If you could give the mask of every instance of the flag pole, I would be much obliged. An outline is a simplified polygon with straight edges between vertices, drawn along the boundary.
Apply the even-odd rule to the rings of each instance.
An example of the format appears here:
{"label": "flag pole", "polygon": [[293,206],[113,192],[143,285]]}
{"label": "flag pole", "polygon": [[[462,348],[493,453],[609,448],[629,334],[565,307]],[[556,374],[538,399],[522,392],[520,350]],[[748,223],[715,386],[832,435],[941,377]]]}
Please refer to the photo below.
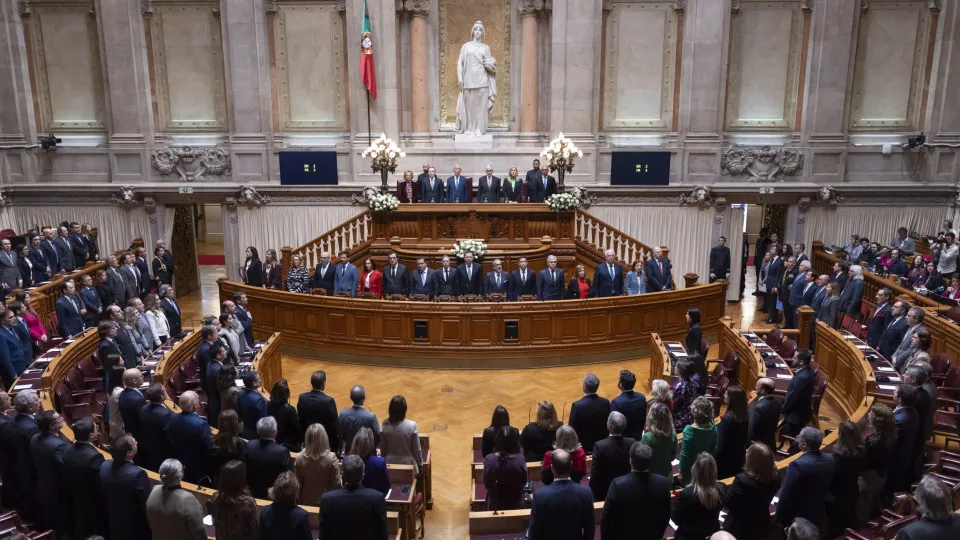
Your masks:
{"label": "flag pole", "polygon": [[368,130],[368,146],[372,146],[372,138],[371,115],[370,94],[368,90],[366,96],[367,110]]}

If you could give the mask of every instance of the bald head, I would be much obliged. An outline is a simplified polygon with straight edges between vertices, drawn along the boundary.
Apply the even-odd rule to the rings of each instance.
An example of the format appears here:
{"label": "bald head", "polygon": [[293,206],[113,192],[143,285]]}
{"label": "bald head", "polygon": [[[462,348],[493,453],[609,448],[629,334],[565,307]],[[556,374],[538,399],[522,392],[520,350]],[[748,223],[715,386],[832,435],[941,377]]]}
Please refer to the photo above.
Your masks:
{"label": "bald head", "polygon": [[143,382],[143,376],[141,371],[135,368],[124,370],[122,377],[122,381],[125,388],[139,388]]}
{"label": "bald head", "polygon": [[775,387],[775,383],[773,379],[769,378],[762,378],[757,381],[756,388],[758,395],[769,395],[773,394]]}
{"label": "bald head", "polygon": [[180,407],[183,412],[196,412],[199,405],[199,397],[194,391],[185,391],[179,398],[178,402]]}
{"label": "bald head", "polygon": [[552,463],[551,468],[554,473],[555,478],[558,479],[569,477],[571,470],[571,457],[568,451],[560,449],[554,449],[551,455],[551,459]]}
{"label": "bald head", "polygon": [[362,406],[365,400],[365,390],[362,386],[358,385],[351,388],[350,394],[350,398],[354,405],[360,405]]}

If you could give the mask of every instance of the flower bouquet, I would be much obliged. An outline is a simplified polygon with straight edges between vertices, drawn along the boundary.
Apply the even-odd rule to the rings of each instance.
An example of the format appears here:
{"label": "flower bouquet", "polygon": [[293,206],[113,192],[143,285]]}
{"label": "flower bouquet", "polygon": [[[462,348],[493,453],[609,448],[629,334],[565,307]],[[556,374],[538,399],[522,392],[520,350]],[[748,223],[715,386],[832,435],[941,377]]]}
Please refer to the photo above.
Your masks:
{"label": "flower bouquet", "polygon": [[379,193],[374,190],[365,190],[367,197],[367,203],[369,208],[374,212],[389,212],[395,210],[399,204],[399,199],[392,194],[385,192]]}
{"label": "flower bouquet", "polygon": [[480,240],[469,239],[456,242],[450,252],[451,254],[456,256],[459,259],[463,259],[466,253],[472,253],[475,259],[481,259],[485,254],[488,248],[486,244]]}
{"label": "flower bouquet", "polygon": [[572,194],[566,193],[558,193],[549,197],[545,202],[550,209],[556,212],[568,211],[576,209],[581,206],[581,199]]}

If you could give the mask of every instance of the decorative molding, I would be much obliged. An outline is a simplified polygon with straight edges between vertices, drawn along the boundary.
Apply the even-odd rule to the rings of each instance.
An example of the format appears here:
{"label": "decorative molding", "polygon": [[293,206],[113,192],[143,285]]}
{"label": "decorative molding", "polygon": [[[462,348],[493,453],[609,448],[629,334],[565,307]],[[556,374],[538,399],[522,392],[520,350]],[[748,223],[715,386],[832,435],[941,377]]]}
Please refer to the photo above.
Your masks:
{"label": "decorative molding", "polygon": [[427,17],[429,10],[429,0],[404,0],[403,5],[403,9],[408,12],[411,16],[418,17]]}
{"label": "decorative molding", "polygon": [[132,208],[140,206],[143,204],[143,200],[137,194],[134,186],[130,185],[122,185],[120,188],[120,195],[112,195],[111,200],[112,203],[123,208]]}
{"label": "decorative molding", "polygon": [[19,0],[19,12],[22,17],[26,17],[32,15],[32,11],[31,0]]}
{"label": "decorative molding", "polygon": [[613,2],[609,0],[604,0],[602,6],[602,10],[604,14],[606,14],[613,10],[614,6]]}
{"label": "decorative molding", "polygon": [[801,0],[801,10],[805,12],[812,12],[813,10],[814,0]]}
{"label": "decorative molding", "polygon": [[869,0],[861,0],[861,4],[860,7],[861,11],[865,11],[869,10]]}
{"label": "decorative molding", "polygon": [[[544,10],[545,6],[544,0],[518,0],[518,8],[521,15],[534,15],[538,12]],[[604,10],[609,11],[613,6],[607,7],[611,3],[606,1],[604,3]]]}
{"label": "decorative molding", "polygon": [[346,0],[336,0],[335,4],[335,8],[337,12],[341,13],[345,13],[346,9]]}
{"label": "decorative molding", "polygon": [[819,188],[817,195],[817,203],[824,205],[837,206],[843,202],[843,198],[839,192],[832,186],[827,185]]}
{"label": "decorative molding", "polygon": [[697,206],[701,209],[705,209],[714,206],[722,210],[726,205],[726,197],[714,197],[709,187],[700,185],[688,193],[680,195],[679,200],[681,206]]}
{"label": "decorative molding", "polygon": [[260,194],[253,186],[247,185],[242,185],[240,189],[235,196],[235,204],[258,208],[270,203],[270,197]]}
{"label": "decorative molding", "polygon": [[678,12],[682,12],[686,10],[687,4],[687,0],[674,0],[673,9],[674,11]]}
{"label": "decorative molding", "polygon": [[740,2],[740,0],[731,0],[731,6],[730,8],[732,13],[738,13],[741,7]]}
{"label": "decorative molding", "polygon": [[0,208],[9,206],[11,203],[10,198],[6,196],[2,190],[0,190]]}
{"label": "decorative molding", "polygon": [[277,0],[264,0],[264,9],[267,14],[277,14]]}
{"label": "decorative molding", "polygon": [[929,0],[928,4],[928,8],[935,13],[939,13],[942,7],[942,0]]}
{"label": "decorative molding", "polygon": [[758,149],[736,146],[726,149],[721,155],[721,175],[736,176],[750,175],[750,181],[763,182],[781,181],[783,176],[797,176],[802,169],[804,161],[804,156],[800,150],[783,148],[772,149],[767,144]]}
{"label": "decorative molding", "polygon": [[164,176],[176,173],[182,181],[190,182],[204,180],[207,175],[224,176],[231,175],[231,159],[228,151],[218,147],[199,149],[195,150],[189,146],[169,148],[158,150],[151,152],[151,166],[158,174]]}
{"label": "decorative molding", "polygon": [[152,0],[140,0],[141,6],[141,11],[143,15],[148,16],[153,14],[154,12],[152,4]]}

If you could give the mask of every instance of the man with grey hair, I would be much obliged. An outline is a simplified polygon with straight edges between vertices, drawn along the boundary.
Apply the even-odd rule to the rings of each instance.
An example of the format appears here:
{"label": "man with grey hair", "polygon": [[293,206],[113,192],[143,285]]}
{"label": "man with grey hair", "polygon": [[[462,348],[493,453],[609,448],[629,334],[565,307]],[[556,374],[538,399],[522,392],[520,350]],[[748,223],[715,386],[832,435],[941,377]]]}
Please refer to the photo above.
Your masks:
{"label": "man with grey hair", "polygon": [[914,449],[914,466],[911,478],[919,478],[922,474],[925,457],[925,444],[932,434],[933,421],[936,410],[936,393],[930,394],[923,384],[927,381],[927,375],[921,367],[915,364],[911,364],[904,371],[902,384],[912,386],[916,392],[914,407],[918,418],[918,426]]}
{"label": "man with grey hair", "polygon": [[828,526],[825,499],[834,474],[833,455],[820,453],[823,436],[819,430],[808,426],[801,430],[798,438],[799,446],[803,454],[789,465],[785,479],[783,483],[779,502],[777,507],[776,516],[780,523],[787,526],[797,518],[807,519],[819,528],[824,538],[828,537]]}
{"label": "man with grey hair", "polygon": [[865,324],[867,328],[867,337],[866,341],[869,346],[873,348],[877,348],[884,330],[893,319],[893,312],[890,300],[893,296],[892,291],[888,288],[881,288],[876,295],[876,307],[867,320]]}
{"label": "man with grey hair", "polygon": [[604,254],[605,261],[595,268],[592,285],[597,297],[611,297],[624,295],[624,275],[622,266],[616,261],[616,252],[612,249],[607,249]]}
{"label": "man with grey hair", "polygon": [[593,373],[589,373],[584,377],[582,387],[584,396],[572,404],[569,424],[577,433],[585,452],[589,453],[593,451],[594,444],[601,439],[605,438],[607,434],[607,422],[611,411],[610,402],[605,398],[598,396],[597,392],[600,384],[599,378]]}
{"label": "man with grey hair", "polygon": [[960,514],[954,513],[951,489],[940,479],[932,475],[926,475],[921,479],[914,494],[920,519],[904,527],[896,536],[897,540],[954,540],[960,537]]}
{"label": "man with grey hair", "polygon": [[613,479],[628,473],[630,469],[630,450],[636,439],[623,436],[623,432],[627,425],[626,417],[618,411],[611,411],[608,416],[606,426],[609,436],[596,442],[593,448],[593,456],[590,480],[590,486],[595,501],[604,500]]}
{"label": "man with grey hair", "polygon": [[30,520],[43,518],[36,515],[42,511],[39,506],[36,489],[36,473],[33,454],[30,449],[30,442],[33,436],[41,432],[35,417],[40,407],[40,402],[37,392],[33,390],[21,390],[14,399],[14,406],[16,414],[13,420],[14,429],[17,440],[17,446],[19,481],[22,488],[21,509],[23,514]]}
{"label": "man with grey hair", "polygon": [[411,272],[410,285],[410,296],[423,295],[432,300],[436,294],[436,271],[429,268],[425,257],[417,257],[417,268]]}
{"label": "man with grey hair", "polygon": [[268,416],[257,421],[257,429],[258,439],[249,441],[247,448],[247,479],[253,495],[258,498],[267,498],[268,491],[280,473],[291,470],[292,466],[289,450],[284,446],[276,442],[277,429],[277,423],[274,417]]}
{"label": "man with grey hair", "polygon": [[325,251],[320,254],[320,259],[315,269],[314,275],[311,282],[310,287],[314,289],[324,289],[327,296],[332,296],[334,290],[335,272],[334,266],[331,262],[331,255],[329,251]]}
{"label": "man with grey hair", "polygon": [[830,280],[829,275],[824,274],[817,277],[816,282],[815,281],[817,289],[809,306],[814,310],[815,316],[819,316],[821,306],[826,296],[826,286]]}
{"label": "man with grey hair", "polygon": [[[357,385],[351,388],[350,397],[353,404],[351,408],[343,409],[340,413],[338,419],[338,432],[343,442],[343,453],[348,452],[352,446],[353,439],[361,427],[369,427],[373,433],[376,445],[379,445],[380,435],[380,427],[375,414],[364,408],[365,390],[362,386]],[[335,452],[341,449],[331,449]]]}
{"label": "man with grey hair", "polygon": [[532,505],[527,534],[528,540],[551,540],[561,538],[579,538],[588,539],[593,537],[595,526],[592,495],[590,489],[574,482],[570,479],[571,467],[571,457],[568,451],[556,448],[551,455],[551,466],[555,479],[553,483],[538,490]]}
{"label": "man with grey hair", "polygon": [[200,403],[199,397],[194,391],[185,391],[179,398],[179,405],[182,412],[174,415],[170,418],[167,429],[174,456],[182,463],[185,469],[185,478],[188,482],[197,483],[205,476],[210,475],[206,467],[211,437],[210,427],[207,421],[200,417],[196,412]]}
{"label": "man with grey hair", "polygon": [[[671,514],[671,480],[649,471],[653,455],[652,448],[638,441],[630,446],[630,473],[614,478],[605,497],[601,522],[601,537],[605,539],[660,540],[669,522]],[[638,509],[642,509],[642,517],[637,513]]]}
{"label": "man with grey hair", "polygon": [[493,168],[488,164],[485,169],[485,176],[481,177],[478,184],[478,202],[485,203],[495,203],[500,201],[500,186],[501,182],[499,177],[493,176]]}
{"label": "man with grey hair", "polygon": [[116,256],[110,255],[105,258],[106,264],[106,274],[107,278],[105,284],[107,288],[111,291],[118,306],[125,306],[127,298],[125,282],[120,272],[120,263]]}
{"label": "man with grey hair", "polygon": [[916,352],[916,348],[912,342],[913,335],[922,330],[927,331],[926,327],[922,324],[925,314],[922,308],[916,307],[912,307],[907,312],[905,319],[908,326],[906,331],[897,349],[890,358],[890,360],[898,371],[902,373],[908,359]]}
{"label": "man with grey hair", "polygon": [[163,461],[158,470],[161,484],[154,486],[146,502],[147,519],[154,538],[173,538],[195,540],[205,540],[207,536],[203,522],[204,512],[199,502],[193,494],[179,487],[183,477],[183,466],[176,458]]}
{"label": "man with grey hair", "polygon": [[649,258],[646,263],[647,287],[647,292],[655,292],[672,289],[672,267],[670,261],[663,257],[663,252],[662,248],[658,246],[653,248],[653,257]]}
{"label": "man with grey hair", "polygon": [[890,359],[902,341],[904,335],[908,329],[908,325],[905,316],[910,308],[909,304],[903,301],[895,301],[891,310],[891,320],[887,325],[881,334],[880,339],[876,348],[878,352],[886,358]]}
{"label": "man with grey hair", "polygon": [[483,281],[483,292],[484,296],[492,294],[502,294],[505,298],[511,288],[509,277],[503,270],[502,260],[498,258],[493,260],[493,270],[487,273]]}
{"label": "man with grey hair", "polygon": [[321,499],[320,508],[320,538],[333,540],[366,539],[385,540],[387,536],[386,515],[386,506],[383,494],[374,489],[366,488],[361,485],[364,474],[364,462],[359,456],[346,454],[343,458],[342,471],[342,488],[326,492]]}
{"label": "man with grey hair", "polygon": [[462,169],[459,164],[454,164],[453,176],[448,177],[446,184],[446,203],[469,203],[472,189],[471,182],[469,178],[461,176]]}
{"label": "man with grey hair", "polygon": [[559,300],[563,300],[565,286],[564,273],[563,269],[558,268],[558,258],[554,255],[549,255],[547,259],[547,268],[540,271],[537,280],[537,296],[540,301]]}
{"label": "man with grey hair", "polygon": [[454,276],[454,282],[456,294],[461,297],[467,295],[479,295],[483,294],[483,278],[481,265],[475,261],[474,253],[466,252],[463,257],[464,262],[457,266]]}

